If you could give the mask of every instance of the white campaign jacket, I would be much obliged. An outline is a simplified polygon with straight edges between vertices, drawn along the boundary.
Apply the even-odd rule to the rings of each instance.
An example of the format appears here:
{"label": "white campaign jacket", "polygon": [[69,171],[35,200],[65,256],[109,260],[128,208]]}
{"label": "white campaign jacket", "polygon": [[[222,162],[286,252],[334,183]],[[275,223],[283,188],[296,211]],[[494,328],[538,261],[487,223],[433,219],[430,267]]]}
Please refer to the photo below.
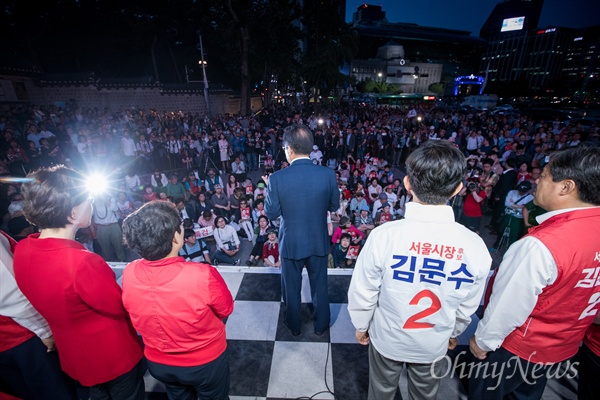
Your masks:
{"label": "white campaign jacket", "polygon": [[373,230],[359,256],[352,278],[348,294],[348,309],[354,326],[360,331],[368,330],[371,343],[382,356],[398,361],[416,363],[429,363],[446,354],[449,338],[458,336],[465,330],[480,303],[491,264],[491,257],[481,237],[454,221],[453,209],[448,206],[427,206],[412,202],[406,204],[405,220],[389,222]]}

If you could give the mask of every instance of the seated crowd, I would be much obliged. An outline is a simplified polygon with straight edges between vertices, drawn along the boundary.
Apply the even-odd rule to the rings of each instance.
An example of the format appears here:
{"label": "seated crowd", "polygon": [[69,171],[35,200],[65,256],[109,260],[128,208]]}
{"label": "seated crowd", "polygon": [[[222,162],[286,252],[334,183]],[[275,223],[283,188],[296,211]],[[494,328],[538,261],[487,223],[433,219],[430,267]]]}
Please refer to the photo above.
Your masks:
{"label": "seated crowd", "polygon": [[[277,106],[251,117],[209,116],[141,110],[113,111],[81,108],[69,103],[64,107],[17,106],[0,112],[0,168],[3,226],[13,238],[1,236],[7,280],[2,280],[28,309],[31,330],[2,314],[3,323],[22,334],[23,341],[9,345],[38,346],[25,349],[39,355],[60,348],[61,358],[46,359],[40,371],[63,371],[83,385],[92,388],[92,398],[144,398],[142,351],[152,375],[165,382],[171,397],[191,398],[205,389],[204,398],[227,398],[229,386],[224,319],[233,312],[233,300],[219,272],[205,264],[259,265],[279,268],[278,220],[270,221],[263,210],[267,186],[253,171],[269,174],[289,166],[281,149],[283,128],[293,123],[306,124],[314,133],[313,162],[336,170],[341,208],[327,215],[331,240],[329,268],[352,268],[368,236],[378,237],[378,226],[402,218],[412,197],[398,173],[409,153],[428,140],[448,139],[468,157],[468,168],[460,195],[451,200],[457,219],[474,232],[480,232],[482,215],[488,210],[492,216],[489,228],[499,236],[494,248],[516,241],[543,211],[533,206],[531,194],[550,153],[567,147],[598,146],[598,126],[586,133],[581,126],[562,126],[557,122],[534,121],[525,114],[515,117],[417,109],[413,118],[410,110],[348,106],[332,108],[321,115],[305,115]],[[68,168],[36,169],[63,164],[88,174],[101,171],[110,179],[110,191],[92,198],[78,186],[86,176]],[[125,261],[129,249],[140,255],[124,272],[122,292],[105,260]],[[62,398],[75,398],[74,383],[61,375],[42,378],[64,383]],[[184,385],[168,384],[170,377],[185,378],[186,373],[203,379]],[[243,241],[252,247],[248,260],[239,259]],[[202,308],[201,324],[188,324],[197,308]],[[7,382],[20,389],[41,380],[41,375],[23,383]],[[22,240],[15,254],[16,275],[9,259],[16,242]],[[47,274],[46,264],[69,273]],[[36,230],[27,219],[41,228],[43,234],[28,236]],[[213,389],[206,391],[203,381],[213,380]],[[125,390],[118,383],[124,381],[136,383]],[[199,263],[190,267],[177,256]],[[142,334],[145,347],[140,344],[135,330]],[[164,275],[156,272],[155,266],[163,266]],[[208,282],[200,291],[196,282]],[[153,286],[152,274],[161,284]],[[32,180],[24,177],[35,170]],[[72,315],[82,316],[74,324]],[[6,345],[0,353],[13,350]],[[203,352],[194,346],[201,342]]]}
{"label": "seated crowd", "polygon": [[[331,267],[352,266],[361,245],[374,227],[403,216],[406,203],[412,200],[400,177],[395,177],[393,172],[416,146],[428,140],[448,139],[464,152],[469,161],[463,189],[452,201],[458,221],[479,234],[484,213],[491,214],[490,233],[498,234],[497,245],[503,236],[509,245],[522,235],[540,212],[531,202],[536,180],[552,151],[582,144],[598,145],[598,126],[586,132],[581,125],[561,125],[559,121],[536,121],[524,114],[517,117],[433,110],[422,107],[416,110],[424,119],[408,118],[408,110],[354,106],[330,110],[319,124],[317,114],[301,115],[277,106],[250,117],[219,115],[213,117],[151,110],[126,110],[119,112],[95,109],[83,109],[70,102],[64,107],[19,106],[0,112],[0,175],[17,177],[42,166],[62,164],[84,171],[101,170],[118,180],[113,194],[104,200],[115,217],[104,221],[96,215],[94,220],[97,224],[119,222],[144,203],[153,200],[171,201],[177,205],[183,219],[189,219],[199,244],[230,226],[235,232],[210,259],[217,262],[234,263],[241,262],[227,246],[239,246],[239,235],[253,243],[252,254],[245,264],[252,265],[264,260],[261,247],[267,240],[266,229],[277,227],[278,221],[266,221],[266,228],[259,223],[266,185],[262,179],[251,180],[250,171],[271,173],[288,165],[281,149],[282,128],[291,123],[304,123],[313,131],[315,145],[310,157],[313,162],[336,169],[340,191],[340,209],[328,216],[332,240]],[[18,238],[25,237],[33,229],[20,214],[21,197],[18,183],[2,185],[3,228]],[[98,232],[93,227],[78,236],[91,250],[96,237],[96,247],[111,247],[102,253],[106,259],[125,260],[122,246],[107,235],[97,238]],[[220,229],[215,223],[220,215],[227,226]],[[340,251],[348,254],[346,261],[340,259]],[[350,235],[350,242],[341,239],[344,234]]]}

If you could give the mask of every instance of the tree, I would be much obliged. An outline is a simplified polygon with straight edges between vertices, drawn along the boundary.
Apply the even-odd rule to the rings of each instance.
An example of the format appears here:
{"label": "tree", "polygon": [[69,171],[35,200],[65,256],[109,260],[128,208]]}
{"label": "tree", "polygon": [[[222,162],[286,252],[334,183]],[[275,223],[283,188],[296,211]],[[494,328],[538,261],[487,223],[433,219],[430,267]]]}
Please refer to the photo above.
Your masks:
{"label": "tree", "polygon": [[211,20],[205,19],[205,25],[210,26],[211,42],[220,44],[219,56],[232,74],[236,72],[239,77],[241,101],[240,112],[243,116],[250,112],[251,81],[268,83],[272,75],[280,76],[286,80],[296,75],[297,63],[294,58],[297,53],[297,43],[301,33],[293,23],[299,17],[299,8],[288,0],[227,0],[223,2],[219,0],[213,0],[207,14]]}
{"label": "tree", "polygon": [[358,34],[350,28],[339,15],[337,10],[338,4],[336,0],[322,0],[318,1],[305,1],[302,20],[306,41],[306,49],[302,64],[302,75],[309,85],[316,88],[315,96],[319,95],[321,90],[334,89],[338,86],[348,82],[348,77],[340,73],[339,68],[345,63],[349,63],[354,57],[358,50]]}
{"label": "tree", "polygon": [[434,83],[430,85],[429,84],[428,90],[439,95],[443,95],[445,91],[445,84],[441,82],[437,82],[439,83]]}
{"label": "tree", "polygon": [[394,94],[398,94],[403,93],[399,85],[393,84],[389,84],[385,82],[381,82],[370,79],[367,79],[362,81],[357,84],[357,88],[360,92],[365,93],[377,93]]}

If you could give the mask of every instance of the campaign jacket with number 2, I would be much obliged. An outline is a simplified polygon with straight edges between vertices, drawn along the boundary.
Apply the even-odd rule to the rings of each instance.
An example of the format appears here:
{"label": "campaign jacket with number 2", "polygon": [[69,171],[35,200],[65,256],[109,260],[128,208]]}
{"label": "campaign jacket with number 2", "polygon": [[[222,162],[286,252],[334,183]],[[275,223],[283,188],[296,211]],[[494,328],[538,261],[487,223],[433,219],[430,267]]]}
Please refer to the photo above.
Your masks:
{"label": "campaign jacket with number 2", "polygon": [[358,331],[368,330],[372,345],[385,357],[398,361],[416,363],[430,363],[447,352],[449,338],[458,336],[465,330],[480,302],[491,263],[491,257],[482,239],[477,235],[455,221],[452,208],[448,206],[427,206],[416,203],[407,203],[405,219],[386,223],[372,231],[358,258],[348,293],[348,310],[354,325]]}

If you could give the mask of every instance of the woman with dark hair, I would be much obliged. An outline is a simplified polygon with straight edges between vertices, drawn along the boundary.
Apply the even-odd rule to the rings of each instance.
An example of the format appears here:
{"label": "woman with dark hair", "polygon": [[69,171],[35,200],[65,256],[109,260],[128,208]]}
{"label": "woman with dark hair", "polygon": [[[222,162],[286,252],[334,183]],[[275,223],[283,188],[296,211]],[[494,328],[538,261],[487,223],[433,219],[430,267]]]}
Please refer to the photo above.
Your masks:
{"label": "woman with dark hair", "polygon": [[254,231],[255,235],[255,243],[252,250],[249,259],[245,262],[249,266],[254,266],[261,259],[263,246],[267,239],[267,231],[271,226],[268,217],[264,215],[260,215],[258,218],[258,222],[256,226]]}
{"label": "woman with dark hair", "polygon": [[531,177],[531,168],[528,162],[522,162],[519,166],[519,168],[517,178],[517,183],[520,183],[525,181],[529,181]]}
{"label": "woman with dark hair", "polygon": [[228,171],[229,167],[229,143],[225,137],[223,133],[219,134],[218,145],[220,156],[220,160],[222,164],[222,172],[224,172]]}
{"label": "woman with dark hair", "polygon": [[143,338],[145,355],[147,359],[150,373],[165,384],[169,399],[228,399],[229,385],[229,373],[225,324],[221,321],[232,313],[234,304],[231,294],[218,271],[206,263],[186,262],[178,254],[184,243],[184,231],[177,209],[169,203],[152,202],[143,206],[124,221],[124,232],[128,245],[144,258],[128,264],[123,274],[123,303],[130,314],[134,326]]}
{"label": "woman with dark hair", "polygon": [[142,348],[121,301],[121,290],[116,282],[115,274],[100,256],[86,250],[84,246],[74,240],[77,229],[89,227],[91,220],[93,199],[85,189],[86,179],[78,173],[63,166],[56,166],[51,168],[41,169],[29,175],[30,181],[23,185],[24,206],[23,211],[26,218],[40,230],[39,234],[32,235],[20,242],[16,249],[14,261],[15,277],[20,288],[31,303],[48,322],[53,333],[63,370],[83,385],[91,387],[91,399],[144,399],[144,365],[142,361]]}
{"label": "woman with dark hair", "polygon": [[238,183],[234,174],[230,174],[228,178],[228,181],[226,185],[226,194],[229,199],[233,195],[236,188],[240,187],[240,184]]}
{"label": "woman with dark hair", "polygon": [[240,242],[237,233],[233,227],[227,224],[225,218],[222,216],[216,216],[214,223],[214,231],[213,236],[215,240],[217,249],[213,257],[215,263],[221,262],[234,265],[239,264],[240,259],[234,259],[233,255],[237,254],[240,248]]}

